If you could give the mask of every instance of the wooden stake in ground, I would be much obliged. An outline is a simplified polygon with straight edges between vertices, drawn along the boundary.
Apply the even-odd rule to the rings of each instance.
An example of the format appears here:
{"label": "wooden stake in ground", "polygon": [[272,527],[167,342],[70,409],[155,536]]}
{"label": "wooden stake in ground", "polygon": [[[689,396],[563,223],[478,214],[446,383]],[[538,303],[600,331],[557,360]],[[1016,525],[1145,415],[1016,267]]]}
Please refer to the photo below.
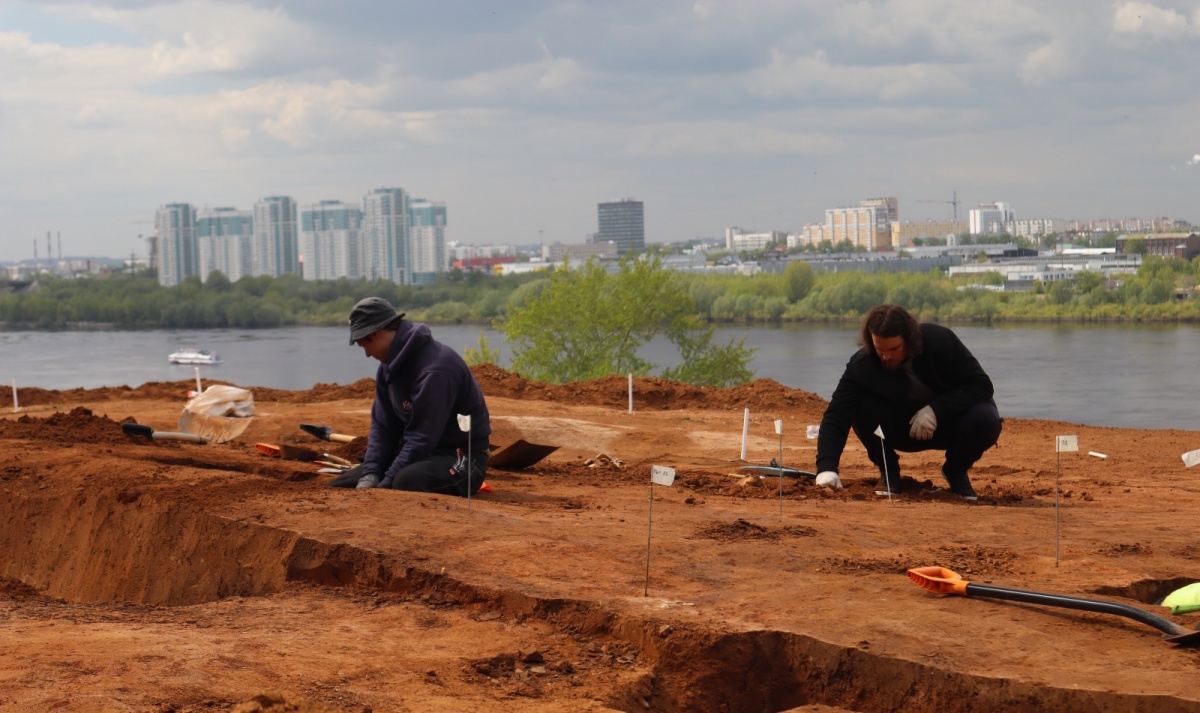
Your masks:
{"label": "wooden stake in ground", "polygon": [[471,440],[470,436],[471,424],[471,418],[470,414],[457,414],[457,419],[460,430],[468,434],[467,465],[466,463],[468,512],[471,513],[471,495],[472,487],[470,482],[473,469],[473,463],[471,459]]}
{"label": "wooden stake in ground", "polygon": [[750,408],[744,408],[744,414],[742,436],[741,445],[740,460],[744,462],[746,459],[746,453],[750,412]]}
{"label": "wooden stake in ground", "polygon": [[779,510],[781,516],[783,513],[783,438],[782,434],[783,420],[777,418],[774,422],[775,431],[779,438],[779,453],[778,457],[779,475]]}
{"label": "wooden stake in ground", "polygon": [[[890,503],[892,499],[892,488],[890,482],[890,477],[887,470],[886,448],[885,437],[881,426],[877,426],[874,432],[881,440],[881,456],[883,464],[885,488]],[[899,489],[899,481],[896,488]]]}
{"label": "wooden stake in ground", "polygon": [[651,538],[653,495],[654,484],[658,484],[668,487],[672,486],[675,476],[674,468],[654,465],[651,469],[650,494],[648,514],[648,529],[647,552],[644,596],[648,596],[648,588],[650,568]]}
{"label": "wooden stake in ground", "polygon": [[1060,522],[1059,499],[1059,484],[1061,476],[1061,452],[1078,452],[1077,435],[1061,435],[1056,437],[1056,459],[1057,463],[1056,470],[1055,497],[1056,567],[1060,564]]}

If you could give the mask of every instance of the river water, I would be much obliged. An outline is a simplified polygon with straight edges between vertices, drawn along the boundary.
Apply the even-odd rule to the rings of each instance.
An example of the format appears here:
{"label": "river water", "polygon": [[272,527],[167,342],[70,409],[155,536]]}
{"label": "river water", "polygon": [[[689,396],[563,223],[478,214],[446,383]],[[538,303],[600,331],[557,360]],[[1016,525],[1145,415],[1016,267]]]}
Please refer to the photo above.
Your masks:
{"label": "river water", "polygon": [[[951,325],[991,376],[1002,416],[1058,420],[1089,425],[1135,428],[1200,430],[1198,362],[1200,326],[1082,326],[1076,325],[989,327]],[[222,365],[200,367],[201,375],[240,385],[300,390],[318,383],[348,383],[374,375],[376,363],[348,344],[345,327],[296,327],[267,330],[0,332],[0,386],[34,386],[48,389],[89,388],[194,379],[194,367],[167,363],[167,355],[185,345],[219,353],[225,361]],[[758,376],[829,398],[847,360],[856,347],[854,327],[787,325],[778,327],[748,326],[718,328],[716,338],[720,343],[745,336],[747,346],[758,347],[751,365]],[[509,365],[509,353],[499,332],[476,326],[433,326],[434,337],[462,352],[466,346],[478,347],[481,333],[502,353],[501,366]],[[642,354],[662,367],[678,361],[666,341],[649,344]]]}

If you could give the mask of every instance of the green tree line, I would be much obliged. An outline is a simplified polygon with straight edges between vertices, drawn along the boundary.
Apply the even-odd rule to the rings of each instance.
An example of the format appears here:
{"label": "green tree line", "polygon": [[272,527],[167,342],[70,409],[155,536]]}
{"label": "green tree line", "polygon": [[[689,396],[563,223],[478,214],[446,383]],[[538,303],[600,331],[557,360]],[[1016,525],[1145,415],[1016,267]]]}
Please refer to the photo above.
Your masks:
{"label": "green tree line", "polygon": [[[1073,321],[1081,322],[1200,321],[1200,258],[1189,261],[1148,255],[1136,274],[1107,281],[1098,273],[1080,272],[1074,280],[1040,284],[1025,292],[990,290],[1003,282],[998,273],[952,278],[936,270],[923,273],[816,273],[804,261],[792,261],[782,273],[762,273],[748,276],[678,274],[677,284],[688,294],[688,307],[696,318],[712,323],[855,321],[876,304],[890,302],[903,305],[923,320],[984,322]],[[550,285],[550,271],[504,276],[454,270],[441,276],[434,284],[414,286],[362,280],[306,281],[297,276],[247,277],[233,282],[216,272],[203,282],[193,277],[174,287],[160,287],[152,273],[109,275],[83,279],[39,278],[38,289],[13,290],[14,284],[0,282],[0,325],[9,328],[53,329],[92,324],[131,329],[263,328],[296,325],[340,325],[355,302],[365,296],[384,296],[413,319],[437,324],[460,323],[503,326],[513,305],[522,305]]]}

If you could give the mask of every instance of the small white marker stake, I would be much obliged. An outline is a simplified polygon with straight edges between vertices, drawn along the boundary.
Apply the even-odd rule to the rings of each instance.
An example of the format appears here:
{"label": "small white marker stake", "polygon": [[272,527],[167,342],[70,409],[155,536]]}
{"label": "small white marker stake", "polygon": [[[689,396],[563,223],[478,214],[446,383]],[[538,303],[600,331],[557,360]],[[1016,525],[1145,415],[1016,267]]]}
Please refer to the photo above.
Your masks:
{"label": "small white marker stake", "polygon": [[201,379],[199,366],[195,366],[194,370],[196,385],[196,389],[198,395],[203,391]]}
{"label": "small white marker stake", "polygon": [[467,474],[468,510],[469,514],[471,510],[471,494],[472,490],[471,477],[473,469],[473,463],[471,457],[471,441],[470,437],[471,423],[471,418],[470,414],[457,414],[457,420],[460,430],[468,434],[468,458],[466,466]]}
{"label": "small white marker stake", "polygon": [[887,490],[889,503],[892,499],[892,489],[890,485],[890,478],[887,471],[886,450],[885,437],[880,424],[873,433],[881,439],[881,454],[884,470],[885,489]]}
{"label": "small white marker stake", "polygon": [[[1200,450],[1194,450],[1182,454],[1182,457],[1185,467],[1193,467],[1200,463]],[[15,402],[15,381],[14,383],[14,404]]]}
{"label": "small white marker stake", "polygon": [[746,452],[750,412],[750,408],[744,408],[744,416],[742,436],[740,460],[745,462],[746,458]]}
{"label": "small white marker stake", "polygon": [[648,513],[648,529],[647,552],[644,596],[648,596],[648,588],[650,568],[651,538],[653,495],[653,488],[656,483],[667,487],[672,486],[675,476],[674,468],[654,465],[651,469],[650,497]]}
{"label": "small white marker stake", "polygon": [[630,415],[634,412],[633,401],[633,375],[631,372],[628,376],[628,411]]}
{"label": "small white marker stake", "polygon": [[1055,500],[1056,568],[1060,561],[1060,549],[1061,531],[1060,502],[1061,452],[1078,452],[1078,446],[1077,435],[1058,435],[1055,441],[1056,463]]}
{"label": "small white marker stake", "polygon": [[779,510],[781,516],[783,512],[783,419],[776,419],[774,422],[775,431],[779,438],[779,454],[778,458],[779,474]]}
{"label": "small white marker stake", "polygon": [[668,487],[672,486],[675,476],[675,471],[673,468],[661,466],[652,466],[651,473],[651,483],[661,485]]}
{"label": "small white marker stake", "polygon": [[[13,411],[14,413],[18,412],[19,408],[18,399],[18,393],[15,378],[12,381],[13,407]],[[1186,454],[1185,457],[1186,460]]]}
{"label": "small white marker stake", "polygon": [[1094,451],[1088,451],[1088,455],[1102,460],[1108,458],[1107,454],[1102,453]]}

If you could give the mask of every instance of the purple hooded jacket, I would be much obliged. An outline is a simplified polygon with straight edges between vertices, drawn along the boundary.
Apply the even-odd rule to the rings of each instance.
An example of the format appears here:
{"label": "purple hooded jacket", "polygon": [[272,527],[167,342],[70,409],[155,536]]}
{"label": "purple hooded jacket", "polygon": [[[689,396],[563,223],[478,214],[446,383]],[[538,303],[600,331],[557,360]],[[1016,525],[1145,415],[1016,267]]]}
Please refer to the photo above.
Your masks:
{"label": "purple hooded jacket", "polygon": [[[483,394],[465,361],[452,349],[433,339],[427,324],[400,321],[390,348],[391,359],[378,367],[376,378],[376,395],[372,410],[369,440],[363,463],[363,474],[375,474],[383,478],[392,478],[401,468],[436,455],[453,455],[458,448],[468,451],[468,436],[472,454],[484,454],[489,447],[490,420]],[[471,415],[471,429],[469,434],[460,430],[457,418],[458,414]]]}

